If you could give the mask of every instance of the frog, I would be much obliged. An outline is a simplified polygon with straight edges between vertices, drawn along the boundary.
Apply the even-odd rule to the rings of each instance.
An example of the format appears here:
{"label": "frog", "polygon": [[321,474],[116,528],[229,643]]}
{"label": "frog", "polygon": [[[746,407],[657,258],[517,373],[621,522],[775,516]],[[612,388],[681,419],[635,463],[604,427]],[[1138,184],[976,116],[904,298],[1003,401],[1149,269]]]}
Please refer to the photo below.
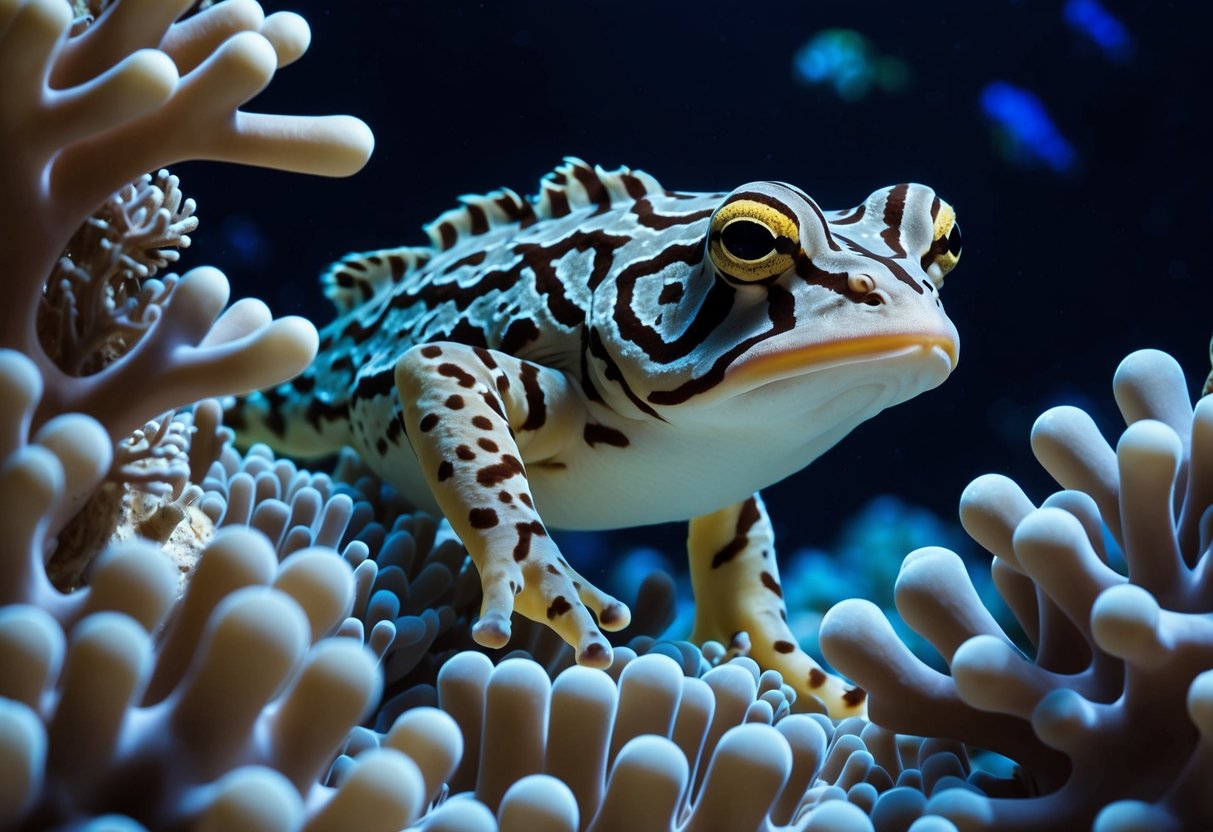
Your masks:
{"label": "frog", "polygon": [[446,516],[478,572],[484,596],[471,635],[484,648],[501,648],[510,640],[515,613],[549,627],[574,649],[577,664],[606,668],[614,657],[607,634],[630,624],[630,609],[571,566],[549,529],[600,530],[686,520],[695,616],[691,640],[742,646],[761,667],[778,670],[803,705],[840,717],[865,712],[865,692],[828,672],[802,649],[789,628],[769,517],[759,492],[803,469],[869,417],[941,384],[958,363],[960,339],[939,298],[943,280],[960,259],[961,241],[955,210],[929,187],[911,182],[878,189],[856,207],[829,212],[795,184],[759,180],[722,192],[673,192],[638,168],[605,169],[569,156],[526,198],[507,188],[471,196],[424,227],[430,243],[350,254],[330,266],[321,279],[337,315],[320,333],[318,356],[309,369],[286,384],[241,398],[228,416],[245,442],[261,441],[297,458],[315,457],[348,447],[414,506]]}

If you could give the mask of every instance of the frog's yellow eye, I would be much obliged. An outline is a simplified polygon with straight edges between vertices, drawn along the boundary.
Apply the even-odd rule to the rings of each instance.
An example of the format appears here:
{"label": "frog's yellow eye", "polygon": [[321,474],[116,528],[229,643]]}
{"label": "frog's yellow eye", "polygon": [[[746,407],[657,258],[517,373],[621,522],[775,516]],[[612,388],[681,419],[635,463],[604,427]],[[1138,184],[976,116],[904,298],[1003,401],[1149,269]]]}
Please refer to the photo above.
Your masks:
{"label": "frog's yellow eye", "polygon": [[709,254],[716,268],[726,276],[743,282],[759,282],[772,279],[792,268],[794,264],[794,253],[799,250],[799,232],[796,224],[791,218],[772,206],[745,198],[735,200],[721,207],[712,218],[709,239]]}
{"label": "frog's yellow eye", "polygon": [[961,254],[962,246],[961,232],[954,211],[950,205],[942,201],[934,222],[933,242],[922,258],[921,264],[937,287],[941,286],[945,275],[957,265]]}

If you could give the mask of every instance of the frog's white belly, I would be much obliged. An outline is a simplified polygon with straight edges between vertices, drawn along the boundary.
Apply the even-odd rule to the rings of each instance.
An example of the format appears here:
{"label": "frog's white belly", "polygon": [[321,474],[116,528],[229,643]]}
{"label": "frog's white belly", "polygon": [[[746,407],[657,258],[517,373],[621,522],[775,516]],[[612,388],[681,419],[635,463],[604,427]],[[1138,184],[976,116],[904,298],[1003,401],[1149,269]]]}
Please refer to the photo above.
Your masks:
{"label": "frog's white belly", "polygon": [[[558,456],[560,466],[527,461],[527,477],[537,507],[549,527],[571,529],[606,529],[684,520],[730,505],[804,468],[869,417],[943,383],[952,364],[941,350],[925,362],[921,353],[904,351],[764,385],[756,395],[763,404],[757,409],[743,396],[722,402],[703,424],[673,424],[653,421],[618,423],[631,440],[626,448],[574,446],[578,452]],[[359,449],[380,476],[392,484],[416,507],[433,512],[440,511],[411,448],[403,443],[385,456]],[[363,411],[368,436],[376,436],[376,425],[390,420],[392,401],[385,399],[375,417]],[[814,398],[805,397],[810,382]]]}

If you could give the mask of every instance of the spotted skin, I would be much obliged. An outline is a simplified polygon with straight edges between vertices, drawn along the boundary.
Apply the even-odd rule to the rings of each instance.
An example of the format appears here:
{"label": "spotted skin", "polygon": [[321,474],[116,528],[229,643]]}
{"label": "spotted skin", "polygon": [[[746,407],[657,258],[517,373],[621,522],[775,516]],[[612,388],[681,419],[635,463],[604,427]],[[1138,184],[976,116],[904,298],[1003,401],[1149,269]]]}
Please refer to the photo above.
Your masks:
{"label": "spotted skin", "polygon": [[228,417],[245,442],[264,441],[295,456],[322,455],[348,445],[417,507],[444,513],[465,543],[481,577],[485,600],[473,634],[484,646],[504,645],[514,611],[553,628],[576,649],[579,663],[604,667],[612,655],[602,631],[627,625],[628,609],[573,570],[547,532],[552,528],[600,529],[692,518],[691,551],[699,609],[696,636],[744,644],[744,630],[761,665],[780,670],[804,700],[839,716],[861,711],[860,695],[816,666],[787,633],[768,522],[755,493],[809,464],[866,418],[942,383],[956,363],[959,342],[938,293],[961,248],[953,209],[922,184],[880,188],[852,210],[826,211],[797,186],[756,181],[726,193],[671,192],[641,170],[605,170],[570,158],[543,179],[537,196],[524,199],[508,189],[466,198],[426,227],[431,244],[347,255],[322,278],[338,317],[323,330],[315,364],[291,383],[241,399]]}

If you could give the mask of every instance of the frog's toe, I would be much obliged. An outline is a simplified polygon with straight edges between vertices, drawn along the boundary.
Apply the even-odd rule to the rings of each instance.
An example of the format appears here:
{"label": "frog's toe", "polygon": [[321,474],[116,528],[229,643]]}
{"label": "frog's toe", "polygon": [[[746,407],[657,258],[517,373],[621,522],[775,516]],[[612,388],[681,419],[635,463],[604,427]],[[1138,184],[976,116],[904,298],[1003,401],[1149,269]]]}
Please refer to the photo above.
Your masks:
{"label": "frog's toe", "polygon": [[520,576],[516,581],[502,577],[494,578],[490,577],[482,579],[483,598],[480,619],[473,625],[472,632],[473,638],[478,644],[493,649],[504,647],[511,636],[511,618],[514,608],[514,601]]}
{"label": "frog's toe", "polygon": [[605,670],[613,663],[613,653],[608,641],[598,634],[584,640],[578,645],[576,660],[578,665]]}
{"label": "frog's toe", "polygon": [[628,606],[616,600],[612,599],[602,607],[596,608],[588,597],[583,594],[582,599],[596,614],[601,628],[610,632],[622,630],[631,623],[631,614]]}
{"label": "frog's toe", "polygon": [[473,639],[482,646],[492,649],[499,649],[505,646],[509,640],[512,630],[509,616],[496,610],[492,610],[483,614],[473,626],[472,631]]}

